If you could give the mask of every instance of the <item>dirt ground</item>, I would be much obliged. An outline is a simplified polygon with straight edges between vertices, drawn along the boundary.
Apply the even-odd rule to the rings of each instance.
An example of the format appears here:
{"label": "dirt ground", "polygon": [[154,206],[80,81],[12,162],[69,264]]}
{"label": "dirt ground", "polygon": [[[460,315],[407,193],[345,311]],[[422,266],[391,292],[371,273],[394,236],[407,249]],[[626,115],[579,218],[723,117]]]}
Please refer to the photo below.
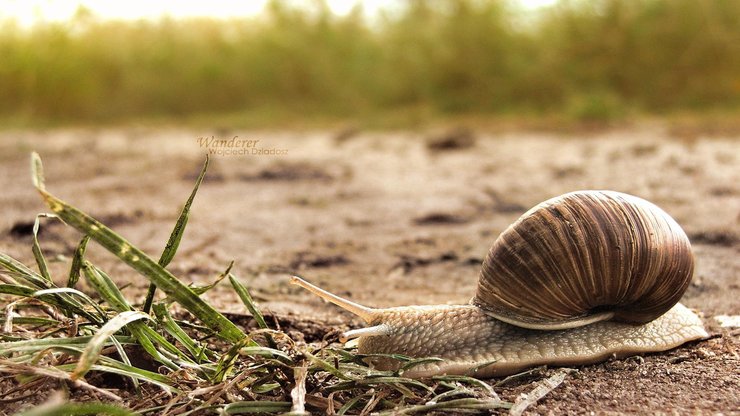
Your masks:
{"label": "dirt ground", "polygon": [[[612,189],[637,195],[659,204],[682,225],[692,240],[697,262],[694,280],[682,302],[701,313],[712,338],[666,352],[582,367],[530,410],[539,414],[596,413],[740,414],[740,328],[721,328],[715,317],[740,313],[740,135],[679,134],[666,125],[648,125],[622,129],[564,134],[486,130],[432,129],[423,132],[295,131],[180,130],[135,128],[0,132],[0,250],[32,265],[30,231],[35,213],[47,211],[30,183],[29,152],[39,151],[45,163],[48,190],[93,215],[155,257],[159,255],[208,151],[229,150],[247,154],[213,155],[210,170],[194,204],[186,235],[169,269],[186,281],[209,282],[235,259],[235,270],[265,310],[275,315],[298,336],[311,340],[332,330],[361,326],[359,321],[288,283],[290,273],[297,273],[338,294],[372,306],[467,302],[473,294],[480,262],[498,233],[534,204],[558,194],[580,189]],[[40,237],[47,257],[59,259],[53,270],[62,282],[79,235],[63,225],[47,222]],[[87,254],[116,279],[133,298],[143,299],[147,281],[92,243]],[[242,305],[226,283],[205,296],[222,311],[243,315]],[[513,400],[552,370],[542,370],[527,378],[496,389],[504,399]],[[211,138],[241,141],[241,146],[224,149],[205,144]]]}

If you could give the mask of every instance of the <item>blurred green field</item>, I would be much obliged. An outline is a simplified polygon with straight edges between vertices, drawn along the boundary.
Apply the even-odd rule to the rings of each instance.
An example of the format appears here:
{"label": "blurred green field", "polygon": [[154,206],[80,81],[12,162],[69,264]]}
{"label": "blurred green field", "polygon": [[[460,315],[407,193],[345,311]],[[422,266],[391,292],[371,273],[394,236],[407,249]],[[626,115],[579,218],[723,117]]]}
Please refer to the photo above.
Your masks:
{"label": "blurred green field", "polygon": [[81,10],[72,21],[23,28],[11,21],[0,22],[0,125],[19,126],[122,122],[147,120],[226,119],[236,123],[271,123],[299,119],[370,119],[383,116],[428,118],[464,115],[529,116],[558,116],[581,120],[610,120],[637,115],[720,112],[736,114],[740,108],[740,0],[630,0],[562,1],[554,7],[528,12],[517,3],[489,0],[406,1],[378,16],[366,17],[359,8],[345,16],[336,15],[320,0],[301,7],[274,0],[259,17],[230,20],[211,19],[118,21],[100,20]]}

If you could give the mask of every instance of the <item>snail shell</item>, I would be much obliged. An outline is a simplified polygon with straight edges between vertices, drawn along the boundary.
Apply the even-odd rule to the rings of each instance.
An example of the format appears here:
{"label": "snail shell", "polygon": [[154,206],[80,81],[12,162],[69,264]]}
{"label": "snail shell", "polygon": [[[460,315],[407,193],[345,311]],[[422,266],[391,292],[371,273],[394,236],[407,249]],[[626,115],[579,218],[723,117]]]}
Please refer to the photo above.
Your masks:
{"label": "snail shell", "polygon": [[[293,282],[361,317],[371,326],[346,332],[344,338],[358,338],[358,352],[366,354],[400,354],[412,357],[439,357],[443,361],[419,365],[405,374],[411,377],[425,377],[440,374],[463,374],[486,377],[510,374],[530,366],[546,364],[586,364],[600,361],[609,357],[668,350],[686,342],[708,336],[699,317],[678,302],[690,282],[694,263],[689,240],[678,224],[660,208],[640,198],[612,191],[579,191],[553,198],[530,209],[498,237],[483,262],[476,293],[469,305],[440,305],[410,306],[379,309],[365,307],[327,292],[295,276]],[[372,357],[370,362],[380,369],[398,369],[398,362],[382,357]]]}
{"label": "snail shell", "polygon": [[694,266],[693,256],[688,238],[682,229],[666,212],[646,200],[627,194],[609,191],[579,191],[552,198],[532,208],[504,231],[494,243],[484,260],[478,283],[477,292],[472,303],[494,317],[521,327],[537,329],[560,329],[584,325],[595,321],[611,319],[622,322],[646,323],[662,315],[677,303],[690,283]]}

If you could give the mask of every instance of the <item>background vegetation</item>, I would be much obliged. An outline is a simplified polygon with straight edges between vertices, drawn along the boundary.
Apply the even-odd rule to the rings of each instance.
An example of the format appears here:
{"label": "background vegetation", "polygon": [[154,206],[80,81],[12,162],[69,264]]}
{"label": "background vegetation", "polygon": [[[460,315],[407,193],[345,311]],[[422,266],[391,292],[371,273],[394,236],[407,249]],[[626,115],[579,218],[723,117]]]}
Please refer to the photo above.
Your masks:
{"label": "background vegetation", "polygon": [[633,0],[564,1],[542,11],[526,12],[516,4],[493,0],[408,1],[377,16],[367,16],[358,8],[346,15],[335,15],[321,0],[301,7],[274,0],[259,17],[225,21],[209,19],[142,21],[103,21],[81,10],[72,21],[23,28],[11,21],[0,22],[0,118],[5,124],[113,122],[141,119],[195,117],[230,114],[236,118],[258,117],[277,120],[288,117],[361,117],[370,114],[416,113],[434,115],[481,114],[560,114],[582,119],[607,119],[627,113],[660,114],[671,112],[719,110],[733,112],[740,108],[740,2],[732,0]]}

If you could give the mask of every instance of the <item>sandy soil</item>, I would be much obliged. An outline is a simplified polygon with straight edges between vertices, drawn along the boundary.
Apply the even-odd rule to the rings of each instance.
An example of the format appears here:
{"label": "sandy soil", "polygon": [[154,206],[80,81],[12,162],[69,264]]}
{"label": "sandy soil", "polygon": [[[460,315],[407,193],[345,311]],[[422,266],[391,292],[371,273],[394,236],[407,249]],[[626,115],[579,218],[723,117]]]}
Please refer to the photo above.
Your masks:
{"label": "sandy soil", "polygon": [[[170,269],[187,281],[209,282],[234,259],[236,271],[264,308],[295,328],[308,328],[303,336],[314,339],[334,328],[344,329],[361,325],[356,319],[288,284],[289,273],[296,272],[338,294],[372,306],[467,302],[474,290],[480,262],[498,233],[532,205],[555,195],[578,189],[611,189],[631,193],[653,201],[674,216],[691,237],[698,262],[693,282],[682,302],[702,313],[712,339],[687,345],[670,352],[582,367],[536,406],[535,413],[674,412],[685,414],[740,411],[740,330],[720,327],[714,316],[740,313],[740,137],[693,134],[679,138],[667,127],[652,125],[627,129],[560,135],[539,133],[440,131],[394,133],[235,131],[220,129],[199,131],[132,129],[0,132],[0,250],[31,264],[30,231],[35,213],[46,211],[30,182],[27,156],[34,149],[44,158],[48,188],[58,196],[97,217],[153,256],[159,255],[207,151],[219,150],[199,138],[258,140],[239,148],[248,154],[214,155],[210,171],[194,204],[186,236]],[[80,236],[60,224],[49,223],[40,236],[48,258],[59,258],[53,269],[63,282],[68,259]],[[89,247],[89,256],[112,275],[132,297],[142,299],[147,282],[98,247]],[[224,311],[239,314],[245,312],[227,284],[211,291],[206,297]],[[545,370],[496,390],[511,401],[551,370]]]}

